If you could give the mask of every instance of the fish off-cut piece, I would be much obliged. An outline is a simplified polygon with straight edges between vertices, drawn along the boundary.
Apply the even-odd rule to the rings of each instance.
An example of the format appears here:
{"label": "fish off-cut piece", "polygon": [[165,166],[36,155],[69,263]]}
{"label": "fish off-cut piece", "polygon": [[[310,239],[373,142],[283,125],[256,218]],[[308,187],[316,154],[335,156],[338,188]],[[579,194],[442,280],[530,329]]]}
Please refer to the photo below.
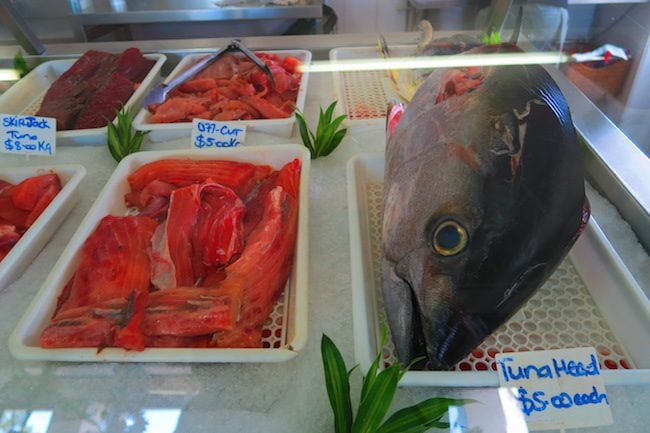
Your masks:
{"label": "fish off-cut piece", "polygon": [[213,286],[205,287],[180,287],[158,291],[150,294],[149,305],[143,326],[143,332],[166,347],[182,347],[189,337],[198,337],[201,343],[207,334],[215,335],[210,347],[261,347],[261,327],[268,317],[283,289],[291,271],[297,231],[297,198],[300,170],[300,160],[294,160],[279,171],[274,173],[254,192],[255,196],[246,203],[247,213],[250,206],[262,206],[263,214],[253,219],[258,222],[246,239],[246,244],[238,259],[225,269],[226,277]]}
{"label": "fish off-cut piece", "polygon": [[15,185],[0,180],[0,261],[4,258],[27,230],[37,219],[61,190],[62,186],[58,175],[53,173],[30,177]]}
{"label": "fish off-cut piece", "polygon": [[[406,364],[418,356],[426,356],[428,362],[418,368],[449,369],[517,311],[552,273],[577,239],[589,216],[584,190],[583,167],[569,108],[559,88],[543,68],[536,65],[482,67],[479,71],[457,70],[437,70],[427,78],[392,131],[399,105],[390,113],[384,183],[381,284],[388,321],[399,361]],[[513,50],[504,46],[473,49],[469,54]]]}
{"label": "fish off-cut piece", "polygon": [[206,182],[176,189],[172,193],[166,219],[156,230],[152,238],[151,259],[151,283],[159,289],[170,289],[180,287],[200,286],[211,271],[227,266],[235,256],[239,254],[243,247],[243,224],[244,204],[232,190],[219,184]]}
{"label": "fish off-cut piece", "polygon": [[44,348],[69,348],[92,347],[101,348],[113,346],[115,332],[126,319],[128,301],[124,298],[118,298],[94,305],[88,305],[72,308],[57,314],[43,331],[40,336],[40,346]]}
{"label": "fish off-cut piece", "polygon": [[24,227],[29,228],[61,190],[62,186],[59,176],[55,173],[50,173],[28,178],[16,185],[11,191],[11,199],[14,206],[19,209],[29,211],[24,222]]}
{"label": "fish off-cut piece", "polygon": [[[153,197],[167,197],[174,188],[165,188],[162,183],[169,184],[175,187],[182,187],[197,183],[202,183],[209,179],[216,183],[234,190],[241,197],[246,197],[256,185],[268,176],[272,171],[271,166],[223,160],[204,160],[164,159],[145,164],[128,176],[128,181],[131,191],[124,197],[128,205],[137,207],[141,211],[147,207]],[[146,189],[152,182],[156,182],[154,188]]]}
{"label": "fish off-cut piece", "polygon": [[151,244],[151,238],[158,224],[155,220],[146,217],[134,216],[117,217],[108,215],[102,219],[95,230],[83,243],[77,270],[59,298],[59,307],[55,313],[55,319],[61,312],[78,307],[99,304],[116,298],[127,299],[129,295],[149,291],[149,258],[147,252]]}
{"label": "fish off-cut piece", "polygon": [[54,198],[62,188],[60,180],[57,174],[53,173],[43,175],[35,176],[26,179],[16,185],[8,185],[0,191],[0,219],[8,223],[15,225],[19,228],[24,229],[30,227],[33,223]]}
{"label": "fish off-cut piece", "polygon": [[153,337],[167,337],[160,340],[159,345],[164,339],[166,347],[173,347],[174,342],[184,342],[189,337],[200,337],[219,331],[232,329],[235,322],[235,312],[231,304],[231,299],[218,293],[213,288],[179,287],[174,289],[161,290],[151,293],[149,296],[141,329],[148,341]]}
{"label": "fish off-cut piece", "polygon": [[217,288],[218,292],[229,295],[237,312],[237,322],[232,330],[215,333],[212,345],[219,347],[261,347],[262,326],[270,315],[287,282],[292,268],[297,235],[298,215],[298,201],[297,197],[300,172],[300,160],[293,160],[281,169],[274,187],[264,194],[265,200],[264,213],[260,221],[247,238],[247,243],[239,259],[226,269],[227,277]]}
{"label": "fish off-cut piece", "polygon": [[148,302],[149,276],[149,263],[147,251],[150,247],[150,239],[157,225],[156,221],[146,217],[134,216],[119,217],[106,216],[83,244],[79,264],[76,271],[59,296],[51,324],[41,333],[40,345],[46,348],[79,347],[120,347],[132,350],[144,350],[145,337],[141,331],[145,308]]}
{"label": "fish off-cut piece", "polygon": [[138,294],[132,293],[126,298],[115,298],[96,304],[72,308],[59,313],[43,331],[40,336],[40,345],[44,348],[75,348],[94,347],[100,349],[107,347],[119,347],[129,350],[143,351],[145,347],[145,337],[141,331],[142,324],[144,317],[144,308],[147,304],[148,292],[144,291]]}
{"label": "fish off-cut piece", "polygon": [[17,243],[21,236],[21,233],[19,233],[14,225],[7,224],[0,221],[0,262],[7,255],[13,246]]}
{"label": "fish off-cut piece", "polygon": [[289,56],[282,59],[275,54],[255,53],[266,64],[273,77],[272,82],[263,70],[254,65],[250,59],[242,56],[226,54],[172,91],[165,102],[158,104],[151,104],[148,108],[151,113],[150,123],[190,122],[195,118],[219,120],[241,120],[287,118],[293,113],[301,79],[301,73],[298,69],[299,60]]}

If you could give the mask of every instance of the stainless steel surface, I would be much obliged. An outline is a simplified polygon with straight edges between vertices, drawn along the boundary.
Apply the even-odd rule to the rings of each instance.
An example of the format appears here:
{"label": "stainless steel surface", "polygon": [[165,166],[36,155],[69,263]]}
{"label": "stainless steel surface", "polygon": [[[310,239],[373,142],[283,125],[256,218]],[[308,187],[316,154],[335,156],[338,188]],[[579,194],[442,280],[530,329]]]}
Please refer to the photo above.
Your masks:
{"label": "stainless steel surface", "polygon": [[15,7],[11,1],[5,0],[0,0],[0,18],[2,22],[10,31],[24,50],[30,54],[41,54],[45,52],[45,48],[33,32],[27,23]]}
{"label": "stainless steel surface", "polygon": [[650,250],[650,161],[634,143],[557,69],[547,68],[563,92],[569,104],[576,128],[586,141],[585,162],[589,181],[599,189],[614,204],[636,233],[646,250]]}
{"label": "stainless steel surface", "polygon": [[241,20],[289,18],[295,19],[302,18],[316,18],[322,16],[322,0],[298,0],[297,4],[284,6],[273,4],[269,1],[210,1],[194,0],[190,1],[170,0],[162,0],[146,1],[142,0],[128,1],[91,0],[93,1],[71,1],[72,12],[76,21],[83,25],[149,23],[196,21]]}

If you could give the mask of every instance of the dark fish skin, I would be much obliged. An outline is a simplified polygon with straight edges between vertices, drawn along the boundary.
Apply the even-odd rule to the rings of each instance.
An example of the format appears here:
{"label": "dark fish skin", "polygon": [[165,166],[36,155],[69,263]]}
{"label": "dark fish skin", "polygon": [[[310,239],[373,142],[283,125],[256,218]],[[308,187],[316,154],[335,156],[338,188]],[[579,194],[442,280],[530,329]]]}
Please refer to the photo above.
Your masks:
{"label": "dark fish skin", "polygon": [[[568,252],[588,218],[588,206],[585,198],[582,160],[568,106],[558,87],[541,66],[499,66],[465,70],[471,77],[454,83],[450,75],[463,76],[459,71],[436,70],[421,86],[387,141],[382,236],[382,289],[388,321],[399,361],[406,364],[417,356],[426,356],[428,362],[419,368],[449,369],[517,311],[547,279]],[[460,225],[467,234],[467,246],[453,255],[441,255],[434,247],[433,236],[440,223]],[[462,82],[472,83],[473,89],[463,94]]]}

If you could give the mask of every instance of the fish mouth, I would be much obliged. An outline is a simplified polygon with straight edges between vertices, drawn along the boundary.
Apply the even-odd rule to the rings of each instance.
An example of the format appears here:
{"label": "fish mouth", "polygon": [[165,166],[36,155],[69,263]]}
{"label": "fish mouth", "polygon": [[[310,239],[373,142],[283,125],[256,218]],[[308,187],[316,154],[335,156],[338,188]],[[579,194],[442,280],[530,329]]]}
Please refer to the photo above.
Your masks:
{"label": "fish mouth", "polygon": [[404,356],[404,349],[398,350],[398,356],[401,362],[410,362],[417,357],[426,357],[426,361],[417,363],[412,367],[416,369],[449,370],[480,342],[487,333],[487,327],[481,315],[465,313],[454,296],[460,289],[454,276],[430,271],[423,271],[421,266],[416,266],[399,276],[409,293],[412,309],[410,328],[411,332],[401,336],[408,341],[395,341],[397,347],[409,346],[408,360]]}

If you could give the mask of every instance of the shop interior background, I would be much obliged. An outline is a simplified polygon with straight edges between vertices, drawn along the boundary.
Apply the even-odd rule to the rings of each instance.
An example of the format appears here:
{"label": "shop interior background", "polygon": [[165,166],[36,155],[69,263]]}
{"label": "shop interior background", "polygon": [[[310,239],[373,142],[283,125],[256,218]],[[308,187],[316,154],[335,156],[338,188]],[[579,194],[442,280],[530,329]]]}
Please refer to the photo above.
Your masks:
{"label": "shop interior background", "polygon": [[[428,19],[437,30],[470,30],[476,27],[476,17],[479,10],[489,5],[489,0],[336,0],[298,0],[299,3],[324,4],[323,17],[315,20],[280,19],[174,22],[128,24],[110,23],[93,26],[82,26],[84,12],[101,9],[127,14],[138,6],[139,1],[111,0],[13,0],[14,5],[40,40],[45,44],[90,41],[138,40],[262,36],[287,34],[332,33],[386,33],[407,31],[408,14]],[[588,94],[590,98],[646,155],[650,155],[650,124],[647,120],[650,101],[647,97],[650,92],[650,2],[637,0],[630,2],[594,0],[567,0],[569,23],[564,48],[568,51],[610,43],[629,50],[631,58],[620,89],[615,96],[605,91]],[[147,7],[174,8],[196,8],[244,4],[248,3],[262,5],[271,1],[250,0],[178,1],[147,2]],[[15,39],[5,26],[0,26],[0,44],[15,45]],[[427,9],[415,10],[413,5],[428,5]]]}

